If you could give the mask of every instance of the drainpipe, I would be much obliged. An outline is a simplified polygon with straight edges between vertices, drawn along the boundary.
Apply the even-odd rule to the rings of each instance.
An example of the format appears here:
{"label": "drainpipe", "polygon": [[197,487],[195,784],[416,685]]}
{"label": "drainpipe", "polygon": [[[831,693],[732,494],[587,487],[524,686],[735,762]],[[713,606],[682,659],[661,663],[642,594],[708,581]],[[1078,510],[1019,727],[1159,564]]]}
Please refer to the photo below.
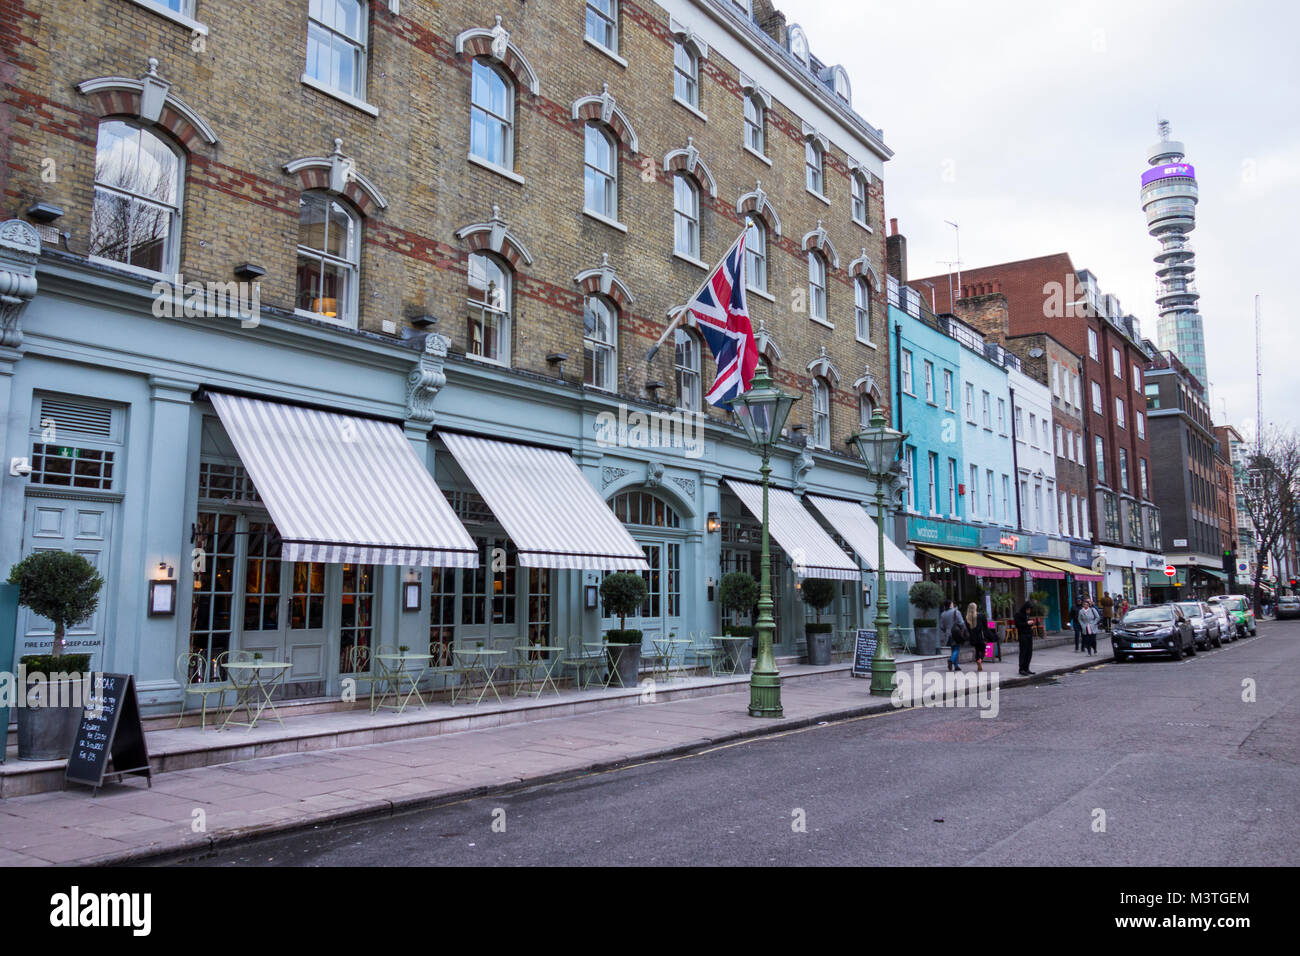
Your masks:
{"label": "drainpipe", "polygon": [[1018,473],[1018,454],[1016,444],[1017,440],[1016,421],[1014,399],[1015,392],[1013,388],[1009,388],[1011,409],[1011,429],[1013,460],[1013,473],[1012,478],[1014,495],[1016,504],[1016,517],[1017,529],[1022,532],[1024,531],[1021,512],[1020,491],[1020,485]]}
{"label": "drainpipe", "polygon": [[903,432],[903,393],[901,385],[901,323],[895,322],[894,327],[896,343],[895,381],[896,385],[897,430]]}

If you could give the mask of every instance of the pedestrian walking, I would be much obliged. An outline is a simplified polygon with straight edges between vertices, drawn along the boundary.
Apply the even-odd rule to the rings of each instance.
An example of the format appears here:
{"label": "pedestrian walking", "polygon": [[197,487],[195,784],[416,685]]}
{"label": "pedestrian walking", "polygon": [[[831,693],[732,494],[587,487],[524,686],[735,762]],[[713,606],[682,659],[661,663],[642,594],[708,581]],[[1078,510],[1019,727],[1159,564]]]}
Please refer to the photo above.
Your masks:
{"label": "pedestrian walking", "polygon": [[951,652],[948,662],[948,670],[953,671],[960,671],[958,660],[961,645],[964,639],[965,625],[962,617],[952,600],[948,600],[944,611],[939,620],[939,631],[946,644],[951,645]]}
{"label": "pedestrian walking", "polygon": [[1074,635],[1075,653],[1080,652],[1082,643],[1082,631],[1079,619],[1079,614],[1082,606],[1076,601],[1071,613],[1071,622],[1073,627]]}
{"label": "pedestrian walking", "polygon": [[1109,632],[1112,626],[1112,619],[1114,614],[1115,602],[1111,595],[1107,592],[1103,592],[1099,602],[1103,628]]}
{"label": "pedestrian walking", "polygon": [[1015,612],[1014,621],[1017,632],[1019,647],[1019,674],[1023,676],[1030,676],[1035,673],[1029,669],[1031,661],[1033,648],[1033,629],[1030,619],[1034,609],[1032,602],[1027,601]]}
{"label": "pedestrian walking", "polygon": [[1090,656],[1096,653],[1096,645],[1098,625],[1101,615],[1089,599],[1085,599],[1083,607],[1077,612],[1078,626],[1083,632],[1083,648]]}
{"label": "pedestrian walking", "polygon": [[988,625],[987,616],[978,607],[976,603],[972,602],[967,607],[965,618],[970,642],[974,648],[977,671],[982,672],[982,664],[985,654],[988,635]]}

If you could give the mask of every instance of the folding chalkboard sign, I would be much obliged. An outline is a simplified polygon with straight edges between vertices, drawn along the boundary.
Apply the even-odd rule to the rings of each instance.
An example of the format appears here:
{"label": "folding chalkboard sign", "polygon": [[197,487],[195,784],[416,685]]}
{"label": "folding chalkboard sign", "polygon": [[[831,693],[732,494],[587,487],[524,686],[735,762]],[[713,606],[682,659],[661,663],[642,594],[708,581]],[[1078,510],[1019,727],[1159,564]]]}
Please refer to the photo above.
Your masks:
{"label": "folding chalkboard sign", "polygon": [[65,780],[88,785],[97,790],[103,786],[105,774],[116,775],[119,782],[124,774],[144,774],[152,787],[151,772],[142,726],[140,712],[132,674],[93,674],[95,685],[91,706],[84,708],[67,766]]}
{"label": "folding chalkboard sign", "polygon": [[871,662],[875,655],[878,643],[878,632],[874,629],[859,629],[856,633],[855,647],[852,671],[852,677],[870,678],[872,669]]}

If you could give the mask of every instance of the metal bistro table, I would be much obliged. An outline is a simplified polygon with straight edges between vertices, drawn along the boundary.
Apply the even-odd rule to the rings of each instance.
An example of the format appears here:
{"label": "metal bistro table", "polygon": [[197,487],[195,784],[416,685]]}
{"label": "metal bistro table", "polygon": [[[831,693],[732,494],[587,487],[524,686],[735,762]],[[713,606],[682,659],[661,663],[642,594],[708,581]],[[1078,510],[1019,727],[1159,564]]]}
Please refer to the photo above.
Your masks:
{"label": "metal bistro table", "polygon": [[[617,682],[617,687],[624,688],[628,686],[623,681],[619,668],[625,649],[633,645],[616,642],[590,642],[583,645],[590,649],[601,649],[605,654],[605,660],[606,676],[602,685],[607,689]],[[614,659],[612,662],[607,651],[611,648],[616,649]]]}
{"label": "metal bistro table", "polygon": [[[292,667],[291,662],[269,661],[255,659],[246,661],[227,661],[224,666],[229,674],[236,691],[236,700],[222,725],[222,729],[233,723],[240,726],[245,726],[251,731],[265,710],[269,709],[272,715],[283,728],[283,723],[272,701],[272,694],[277,686],[283,681]],[[243,707],[247,721],[232,721],[233,714]],[[268,677],[263,678],[262,671],[272,671]]]}
{"label": "metal bistro table", "polygon": [[723,651],[722,657],[719,665],[726,675],[734,676],[746,674],[748,670],[746,657],[749,653],[749,648],[752,643],[752,637],[746,636],[723,635],[711,637],[714,642],[718,642]]}
{"label": "metal bistro table", "polygon": [[[540,686],[534,691],[530,689],[527,694],[540,698],[544,692],[548,683],[557,695],[561,693],[553,678],[554,672],[562,660],[565,647],[551,645],[531,644],[517,646],[518,661],[516,665],[513,695],[518,697],[521,684],[527,684],[529,688],[540,681]],[[527,675],[522,680],[520,674]]]}
{"label": "metal bistro table", "polygon": [[677,648],[684,648],[694,644],[691,640],[672,637],[665,638],[657,637],[652,639],[657,654],[663,662],[663,678],[665,682],[671,681],[674,669],[680,679],[685,677],[685,653],[684,649],[679,662],[677,656]]}
{"label": "metal bistro table", "polygon": [[460,689],[472,689],[475,676],[482,676],[483,686],[475,703],[481,703],[490,688],[498,702],[502,702],[495,683],[495,676],[509,651],[486,648],[459,648],[452,651],[457,664],[455,671],[465,679],[453,687],[451,703],[455,705]]}
{"label": "metal bistro table", "polygon": [[[371,714],[382,708],[391,708],[401,714],[414,696],[423,708],[426,704],[419,690],[419,684],[429,668],[430,654],[398,653],[382,653],[374,656],[379,668],[378,681],[383,687],[376,702],[374,694],[374,685],[372,681]],[[390,696],[394,699],[391,704],[383,702]],[[409,684],[409,688],[403,693],[403,684]],[[418,671],[414,666],[418,662]]]}

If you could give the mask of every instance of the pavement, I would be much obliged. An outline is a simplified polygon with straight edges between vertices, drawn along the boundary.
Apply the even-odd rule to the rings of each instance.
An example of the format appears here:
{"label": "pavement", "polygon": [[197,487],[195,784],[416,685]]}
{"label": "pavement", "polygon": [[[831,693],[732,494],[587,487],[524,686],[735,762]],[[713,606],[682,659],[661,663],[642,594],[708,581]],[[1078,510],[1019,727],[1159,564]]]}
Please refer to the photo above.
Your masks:
{"label": "pavement", "polygon": [[[732,691],[678,700],[645,700],[619,709],[362,746],[264,757],[155,775],[151,789],[136,777],[93,794],[82,788],[0,799],[0,866],[126,864],[201,853],[252,839],[352,820],[380,817],[496,792],[507,792],[551,781],[801,727],[895,709],[889,699],[870,697],[868,681],[852,678],[846,668],[816,680],[790,681],[783,689],[784,718],[759,720],[747,715],[747,684],[735,684]],[[1070,643],[1034,651],[1035,677],[1017,677],[1016,645],[1004,645],[1005,661],[984,666],[1003,689],[1110,661],[1108,638],[1102,637],[1095,657],[1077,654]],[[908,703],[921,704],[923,688],[911,670],[946,672],[946,658],[933,658],[899,666],[907,676]]]}

